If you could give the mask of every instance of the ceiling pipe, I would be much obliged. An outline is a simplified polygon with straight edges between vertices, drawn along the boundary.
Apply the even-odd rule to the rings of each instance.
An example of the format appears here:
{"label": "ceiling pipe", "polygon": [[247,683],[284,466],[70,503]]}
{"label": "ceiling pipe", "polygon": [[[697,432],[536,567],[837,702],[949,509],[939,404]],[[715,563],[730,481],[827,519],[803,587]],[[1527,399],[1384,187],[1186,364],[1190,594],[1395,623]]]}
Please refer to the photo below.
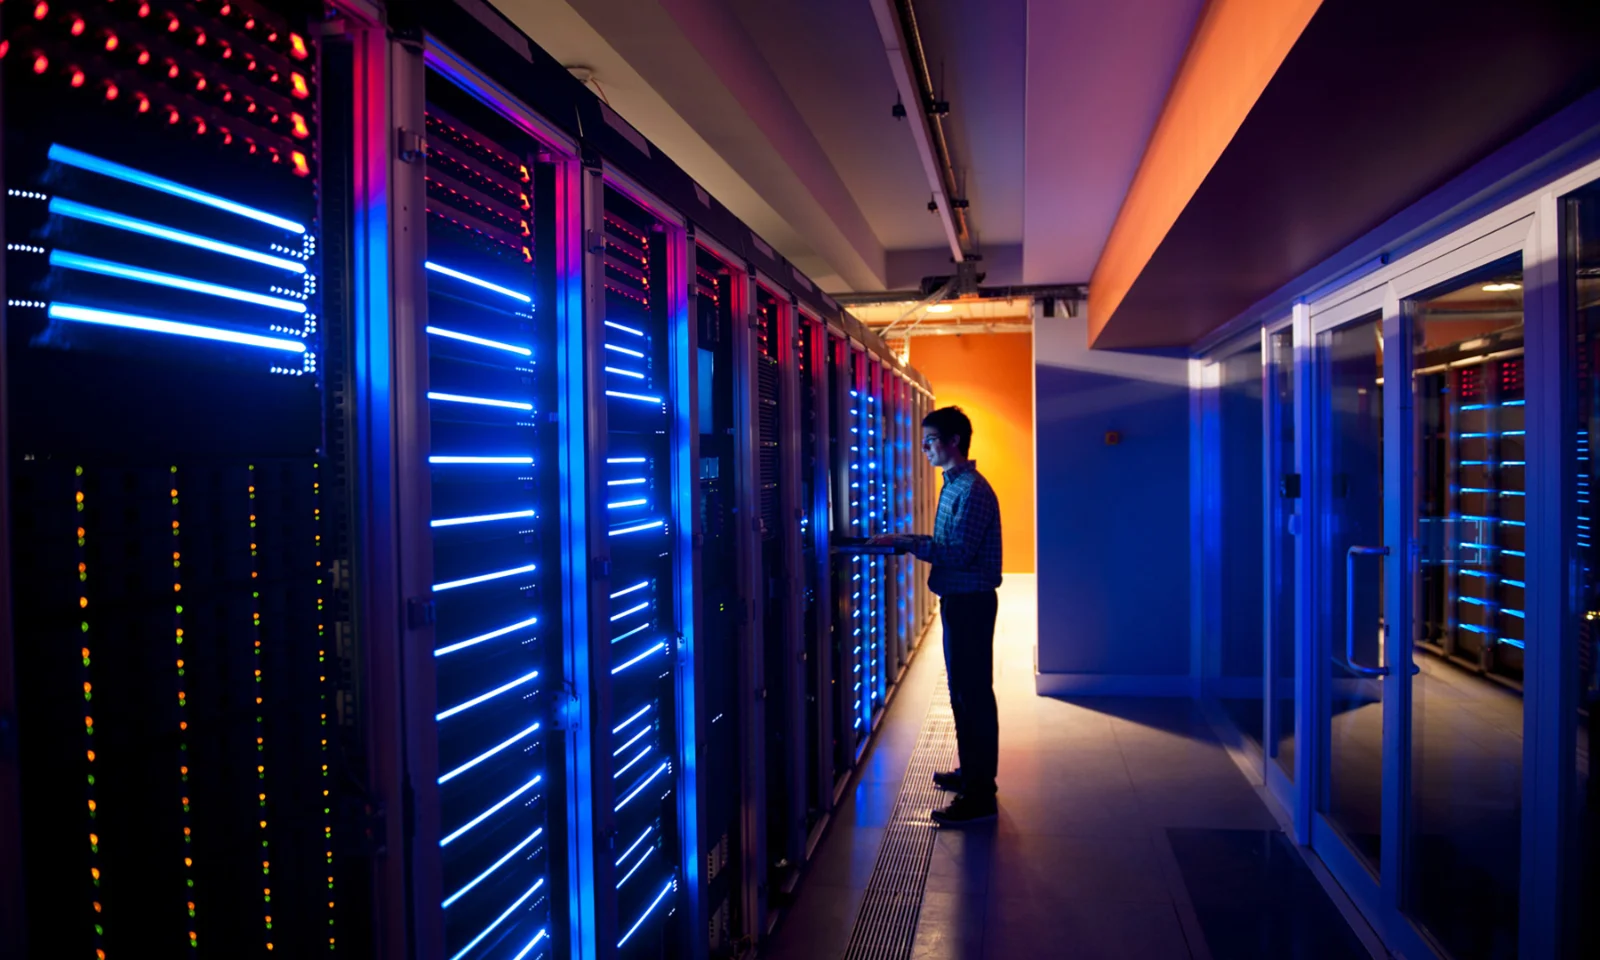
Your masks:
{"label": "ceiling pipe", "polygon": [[[1006,299],[1028,297],[1037,299],[1080,300],[1086,296],[1087,284],[1049,284],[1038,285],[980,286],[975,291],[979,299]],[[910,290],[896,290],[868,293],[839,293],[830,295],[833,300],[844,307],[874,305],[920,301],[927,295],[920,289]]]}
{"label": "ceiling pipe", "polygon": [[954,261],[958,263],[966,260],[964,244],[970,240],[964,211],[955,208],[956,182],[940,120],[934,110],[935,100],[909,0],[869,0],[902,102],[914,106],[918,119],[910,124],[913,136]]}
{"label": "ceiling pipe", "polygon": [[898,318],[880,331],[880,336],[887,339],[889,333],[914,314],[944,300],[952,291],[953,283],[947,283],[928,295],[908,309]]}

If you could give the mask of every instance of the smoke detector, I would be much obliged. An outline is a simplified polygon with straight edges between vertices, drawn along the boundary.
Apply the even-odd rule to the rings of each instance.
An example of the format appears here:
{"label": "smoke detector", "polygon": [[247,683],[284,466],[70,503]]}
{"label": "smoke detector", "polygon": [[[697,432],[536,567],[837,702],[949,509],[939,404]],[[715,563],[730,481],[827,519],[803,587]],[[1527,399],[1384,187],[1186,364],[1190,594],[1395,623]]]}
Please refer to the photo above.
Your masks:
{"label": "smoke detector", "polygon": [[588,84],[594,79],[595,72],[592,67],[581,65],[568,65],[565,69],[576,79],[581,83]]}

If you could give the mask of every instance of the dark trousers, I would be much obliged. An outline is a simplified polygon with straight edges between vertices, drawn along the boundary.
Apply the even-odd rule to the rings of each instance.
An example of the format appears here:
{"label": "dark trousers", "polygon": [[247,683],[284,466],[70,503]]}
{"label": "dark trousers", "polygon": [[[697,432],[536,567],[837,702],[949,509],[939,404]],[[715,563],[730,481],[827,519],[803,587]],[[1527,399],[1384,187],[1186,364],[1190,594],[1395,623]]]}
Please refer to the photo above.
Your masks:
{"label": "dark trousers", "polygon": [[993,690],[993,651],[997,604],[996,591],[949,595],[940,598],[944,638],[944,651],[950,697],[956,728],[964,794],[980,798],[993,797],[996,792],[996,777],[998,758],[998,725],[997,706]]}

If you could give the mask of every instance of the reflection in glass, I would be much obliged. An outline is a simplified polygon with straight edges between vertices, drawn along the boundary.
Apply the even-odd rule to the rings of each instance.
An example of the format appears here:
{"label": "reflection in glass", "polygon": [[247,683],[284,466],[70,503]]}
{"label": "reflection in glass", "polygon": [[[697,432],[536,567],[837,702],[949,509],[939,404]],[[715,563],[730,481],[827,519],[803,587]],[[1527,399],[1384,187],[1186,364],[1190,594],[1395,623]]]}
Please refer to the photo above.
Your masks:
{"label": "reflection in glass", "polygon": [[1375,315],[1318,335],[1320,378],[1327,407],[1322,410],[1319,503],[1324,553],[1321,564],[1321,634],[1333,664],[1330,681],[1329,782],[1323,804],[1330,820],[1375,874],[1381,850],[1382,746],[1383,707],[1381,682],[1344,667],[1347,589],[1351,591],[1356,662],[1369,668],[1385,662],[1382,653],[1382,564],[1371,557],[1356,561],[1354,582],[1346,583],[1349,548],[1383,545],[1383,476],[1382,341],[1381,318]]}
{"label": "reflection in glass", "polygon": [[1454,958],[1495,958],[1516,956],[1520,855],[1523,656],[1527,577],[1525,560],[1526,474],[1522,280],[1520,257],[1513,257],[1413,301],[1416,530],[1421,553],[1415,577],[1415,643],[1420,674],[1413,679],[1411,883],[1405,895],[1410,911]]}
{"label": "reflection in glass", "polygon": [[1594,491],[1600,480],[1589,439],[1600,429],[1600,254],[1600,186],[1592,186],[1566,201],[1569,261],[1566,266],[1567,298],[1573,309],[1568,375],[1576,382],[1574,434],[1567,442],[1575,527],[1568,542],[1575,553],[1567,568],[1576,576],[1577,622],[1571,626],[1578,645],[1576,660],[1565,665],[1576,689],[1576,805],[1578,830],[1571,848],[1577,854],[1576,885],[1567,892],[1567,910],[1577,929],[1570,956],[1595,956],[1600,950],[1600,912],[1595,911],[1596,880],[1600,875],[1600,794],[1592,787],[1590,746],[1594,740],[1600,704],[1600,578],[1600,556],[1594,535]]}
{"label": "reflection in glass", "polygon": [[1218,670],[1222,705],[1243,734],[1259,745],[1263,739],[1263,658],[1262,479],[1262,362],[1259,344],[1222,360],[1219,396],[1222,545],[1225,560],[1220,569],[1221,605]]}
{"label": "reflection in glass", "polygon": [[1269,341],[1268,387],[1271,404],[1271,419],[1268,427],[1270,468],[1274,487],[1269,492],[1271,512],[1269,520],[1272,538],[1271,579],[1272,602],[1269,639],[1275,667],[1271,690],[1276,740],[1272,754],[1282,772],[1293,781],[1295,756],[1295,534],[1291,523],[1298,510],[1298,480],[1295,476],[1295,424],[1293,331],[1288,329],[1271,334]]}

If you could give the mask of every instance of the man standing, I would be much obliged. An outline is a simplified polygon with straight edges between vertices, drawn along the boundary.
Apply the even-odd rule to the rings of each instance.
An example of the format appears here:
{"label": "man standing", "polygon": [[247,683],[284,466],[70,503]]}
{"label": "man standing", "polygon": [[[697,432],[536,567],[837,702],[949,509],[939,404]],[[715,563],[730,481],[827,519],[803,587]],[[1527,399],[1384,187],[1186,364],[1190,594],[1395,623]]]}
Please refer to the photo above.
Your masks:
{"label": "man standing", "polygon": [[996,817],[996,774],[998,758],[998,719],[993,687],[993,640],[997,609],[996,589],[1001,583],[1001,520],[996,494],[968,456],[972,434],[971,420],[956,406],[933,410],[922,421],[922,451],[932,465],[945,471],[933,536],[893,534],[873,538],[873,543],[900,548],[931,564],[928,587],[940,597],[946,669],[957,734],[960,767],[933,775],[937,786],[958,793],[950,804],[931,813],[937,823],[953,827]]}

